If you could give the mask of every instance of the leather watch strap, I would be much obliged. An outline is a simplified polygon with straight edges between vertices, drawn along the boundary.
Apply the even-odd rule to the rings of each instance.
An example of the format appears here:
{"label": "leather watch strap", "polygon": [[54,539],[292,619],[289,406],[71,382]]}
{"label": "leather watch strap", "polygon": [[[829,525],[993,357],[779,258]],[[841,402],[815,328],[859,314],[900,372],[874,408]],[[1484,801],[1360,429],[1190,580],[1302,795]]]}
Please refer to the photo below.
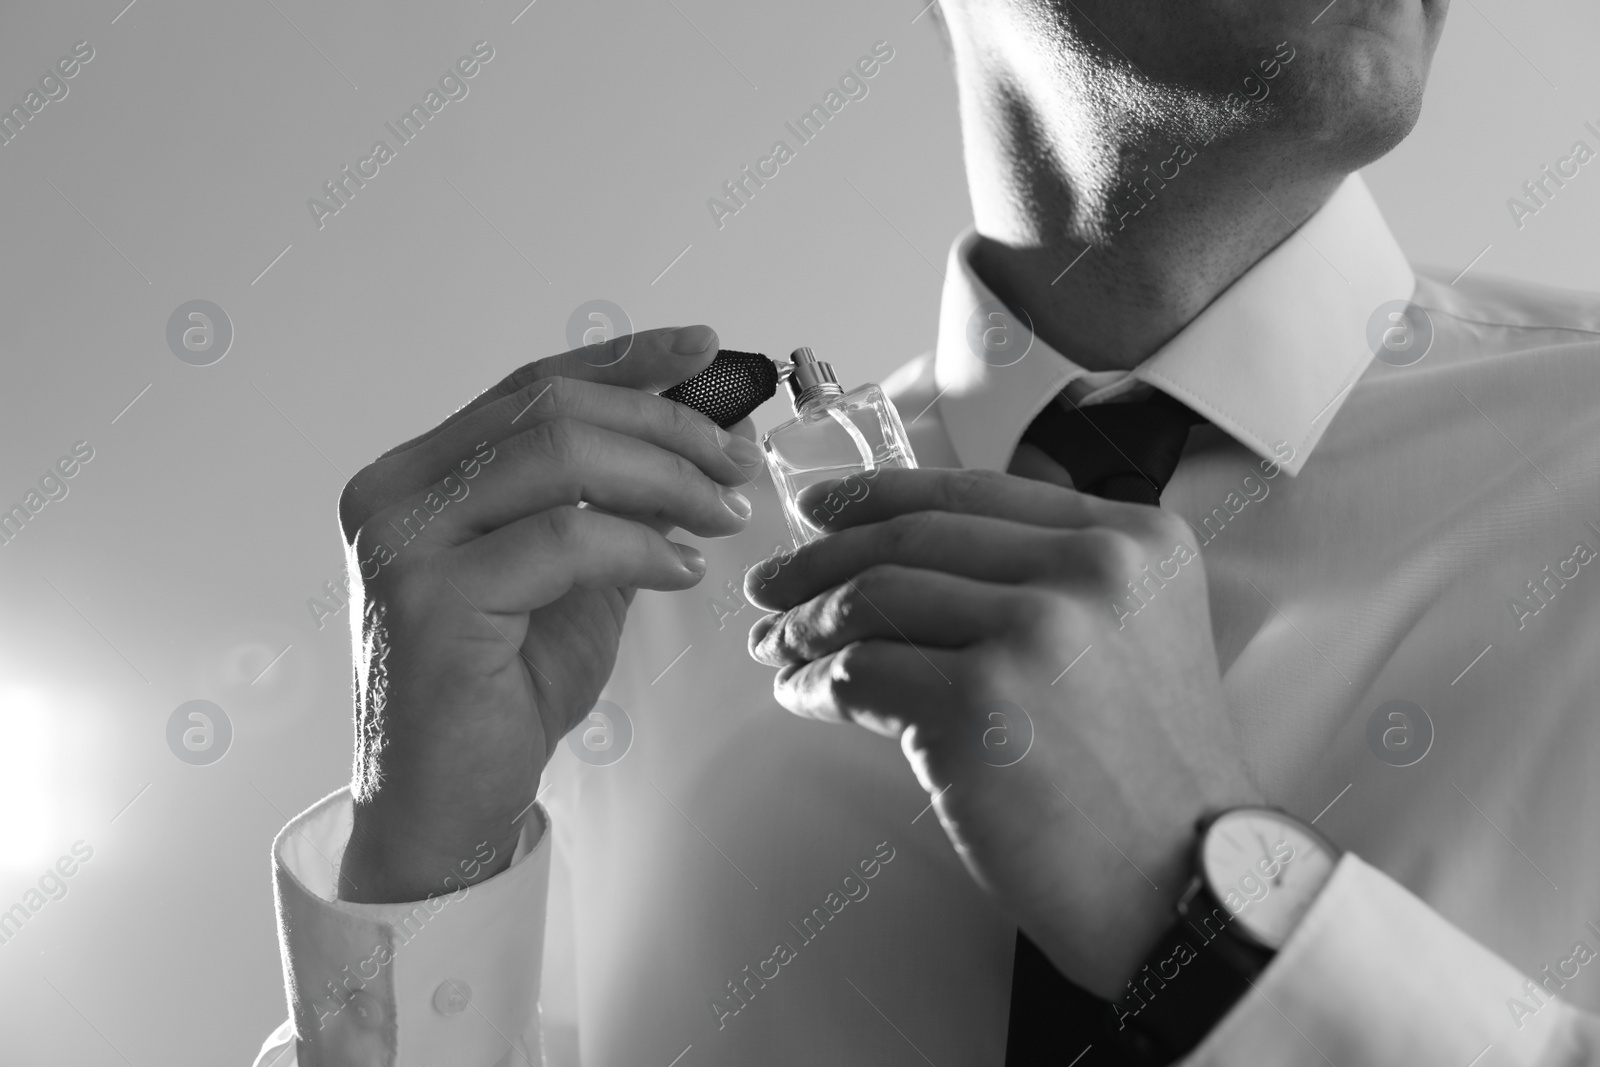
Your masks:
{"label": "leather watch strap", "polygon": [[1250,988],[1254,978],[1270,963],[1274,953],[1236,936],[1231,915],[1197,877],[1180,903],[1178,919],[1161,938],[1129,984],[1127,993],[1113,1005],[1111,1030],[1133,1058],[1151,1067],[1173,1063],[1192,1051]]}

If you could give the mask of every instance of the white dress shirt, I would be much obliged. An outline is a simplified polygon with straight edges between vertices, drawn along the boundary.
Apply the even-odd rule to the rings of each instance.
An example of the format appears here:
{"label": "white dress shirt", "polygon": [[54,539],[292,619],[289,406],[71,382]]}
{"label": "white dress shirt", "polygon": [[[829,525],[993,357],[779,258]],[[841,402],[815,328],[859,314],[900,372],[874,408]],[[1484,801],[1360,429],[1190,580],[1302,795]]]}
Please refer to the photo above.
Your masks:
{"label": "white dress shirt", "polygon": [[[1412,273],[1359,177],[1352,176],[1315,216],[1132,373],[1088,375],[1035,337],[1019,336],[1025,356],[1005,367],[973,356],[968,325],[993,297],[969,266],[970,231],[951,248],[936,352],[912,361],[887,380],[922,465],[1005,469],[1024,427],[1058,391],[1090,404],[1157,385],[1204,415],[1161,502],[1193,526],[1207,569],[1218,654],[1245,760],[1271,802],[1314,823],[1349,852],[1280,954],[1187,1064],[1539,1066],[1600,1060],[1600,835],[1600,298],[1469,276],[1453,284]],[[624,709],[633,737],[622,760],[594,766],[561,751],[511,868],[464,893],[418,905],[358,905],[333,900],[333,869],[350,829],[349,794],[340,790],[289,823],[273,847],[289,1019],[264,1045],[258,1065],[538,1065],[587,1067],[817,1064],[1000,1065],[1004,1057],[1014,928],[962,870],[896,745],[857,729],[798,720],[771,700],[771,672],[746,656],[745,633],[758,612],[738,595],[744,570],[788,542],[771,486],[761,479],[748,531],[705,544],[708,577],[692,592],[638,595],[604,700]],[[1369,345],[1369,323],[1386,303],[1410,300],[1409,323],[1431,323],[1432,345],[1416,363]]]}

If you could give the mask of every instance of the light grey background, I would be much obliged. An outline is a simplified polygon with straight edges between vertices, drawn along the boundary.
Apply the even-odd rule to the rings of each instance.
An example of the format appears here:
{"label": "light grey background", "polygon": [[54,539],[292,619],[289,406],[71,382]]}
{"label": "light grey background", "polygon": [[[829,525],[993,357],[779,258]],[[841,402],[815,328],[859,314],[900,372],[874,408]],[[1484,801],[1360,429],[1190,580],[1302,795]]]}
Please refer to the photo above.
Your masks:
{"label": "light grey background", "polygon": [[[708,321],[728,346],[780,353],[808,343],[853,381],[876,379],[932,343],[945,249],[968,218],[950,76],[940,40],[919,2],[754,4],[699,0],[485,2],[435,6],[269,0],[68,2],[6,5],[0,36],[0,104],[10,107],[79,39],[97,55],[0,155],[0,353],[0,506],[18,502],[51,463],[87,438],[96,456],[0,556],[0,911],[10,906],[79,838],[95,855],[0,953],[0,1059],[6,1064],[213,1064],[245,1062],[284,1013],[268,871],[268,843],[283,821],[347,777],[350,754],[348,638],[343,615],[318,633],[305,602],[343,572],[333,506],[344,479],[385,448],[424,429],[523,361],[563,349],[568,313],[596,296],[622,304],[638,327]],[[1589,0],[1463,0],[1451,15],[1420,128],[1368,177],[1402,244],[1417,261],[1504,275],[1600,290],[1600,163],[1592,164],[1519,232],[1504,203],[1521,185],[1600,123],[1600,10]],[[770,144],[880,38],[896,51],[869,88],[719,232],[704,202]],[[304,203],[375,140],[479,39],[496,51],[471,86],[320,232]],[[234,321],[233,350],[210,368],[180,363],[164,341],[168,314],[192,298],[215,301]],[[201,697],[223,706],[235,727],[231,752],[209,767],[183,764],[166,747],[166,721],[178,704]]]}

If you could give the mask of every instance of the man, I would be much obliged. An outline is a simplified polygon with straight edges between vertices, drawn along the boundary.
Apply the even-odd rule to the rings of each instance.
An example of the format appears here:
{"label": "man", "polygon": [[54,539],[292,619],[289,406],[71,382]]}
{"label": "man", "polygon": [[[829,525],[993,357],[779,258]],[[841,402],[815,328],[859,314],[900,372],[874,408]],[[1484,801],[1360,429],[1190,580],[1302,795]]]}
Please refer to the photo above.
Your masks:
{"label": "man", "polygon": [[[950,252],[937,349],[888,381],[922,469],[872,472],[806,497],[828,537],[788,554],[756,447],[655,394],[707,366],[718,340],[705,326],[652,331],[531,364],[353,478],[339,505],[361,591],[355,780],[290,824],[274,847],[290,1019],[265,1045],[259,1063],[487,1064],[796,1063],[1566,1064],[1600,1062],[1600,986],[1586,972],[1600,950],[1600,855],[1594,847],[1598,595],[1600,302],[1530,287],[1414,275],[1353,171],[1393,147],[1414,123],[1445,4],[1401,2],[943,0],[959,91],[976,226]],[[734,635],[749,618],[751,663]]]}

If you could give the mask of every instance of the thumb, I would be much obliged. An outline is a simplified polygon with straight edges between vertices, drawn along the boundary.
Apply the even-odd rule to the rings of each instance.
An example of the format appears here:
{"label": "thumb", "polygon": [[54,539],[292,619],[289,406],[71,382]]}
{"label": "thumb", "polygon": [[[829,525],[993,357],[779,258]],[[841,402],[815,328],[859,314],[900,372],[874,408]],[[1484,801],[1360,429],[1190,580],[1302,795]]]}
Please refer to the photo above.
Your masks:
{"label": "thumb", "polygon": [[524,370],[532,379],[559,376],[660,393],[706,369],[715,357],[719,346],[717,332],[707,325],[691,325],[618,336],[600,344],[590,345],[541,360]]}

